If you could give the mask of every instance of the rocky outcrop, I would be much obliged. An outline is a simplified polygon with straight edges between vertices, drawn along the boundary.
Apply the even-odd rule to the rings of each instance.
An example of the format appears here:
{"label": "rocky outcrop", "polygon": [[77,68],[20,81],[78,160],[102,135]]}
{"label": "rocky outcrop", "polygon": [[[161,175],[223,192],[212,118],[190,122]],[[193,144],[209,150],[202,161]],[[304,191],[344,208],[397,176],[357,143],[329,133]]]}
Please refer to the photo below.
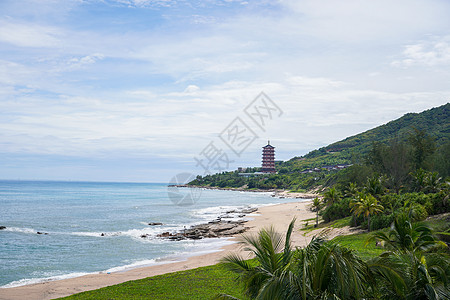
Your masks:
{"label": "rocky outcrop", "polygon": [[2,230],[6,229],[6,226],[0,226],[0,230]]}
{"label": "rocky outcrop", "polygon": [[160,222],[151,222],[149,223],[148,224],[148,225],[153,226],[160,226],[164,224]]}
{"label": "rocky outcrop", "polygon": [[[196,225],[178,232],[165,232],[158,235],[156,237],[177,241],[177,240],[194,239],[192,240],[207,238],[213,238],[231,236],[245,232],[248,228],[243,225],[248,221],[241,219],[246,216],[246,215],[257,211],[259,209],[248,207],[247,208],[231,210],[222,215],[216,219],[205,224]],[[151,237],[147,233],[141,236],[141,238]],[[237,221],[236,218],[240,218]]]}
{"label": "rocky outcrop", "polygon": [[[165,232],[157,236],[171,240],[175,240],[194,239],[192,240],[207,238],[212,238],[229,236],[245,232],[247,228],[243,225],[246,221],[242,220],[240,221],[214,221],[207,224],[202,224],[194,226],[181,232],[169,233],[171,232]],[[142,235],[143,238],[147,237],[147,235]]]}

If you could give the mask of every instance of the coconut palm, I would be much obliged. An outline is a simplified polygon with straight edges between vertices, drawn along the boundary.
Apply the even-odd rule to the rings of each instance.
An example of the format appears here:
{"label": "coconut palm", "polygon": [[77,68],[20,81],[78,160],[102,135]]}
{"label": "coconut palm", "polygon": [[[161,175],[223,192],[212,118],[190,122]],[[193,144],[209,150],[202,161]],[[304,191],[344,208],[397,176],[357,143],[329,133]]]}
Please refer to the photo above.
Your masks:
{"label": "coconut palm", "polygon": [[288,297],[284,299],[364,299],[366,292],[366,287],[368,276],[368,269],[365,263],[350,250],[336,243],[324,241],[321,237],[313,239],[307,247],[298,250],[294,256],[290,274],[290,280]]}
{"label": "coconut palm", "polygon": [[358,194],[358,187],[356,183],[354,182],[350,182],[348,187],[347,187],[345,196],[352,198],[356,197]]}
{"label": "coconut palm", "polygon": [[415,252],[419,251],[424,252],[428,252],[440,248],[445,248],[447,247],[445,243],[435,238],[431,229],[423,223],[413,223],[409,214],[406,212],[397,216],[391,226],[390,230],[387,232],[380,231],[376,232],[370,237],[366,243],[375,240],[380,240],[388,250],[402,252]]}
{"label": "coconut palm", "polygon": [[331,204],[339,202],[341,198],[341,194],[340,193],[335,187],[330,187],[323,195],[323,199],[327,206],[331,205]]}
{"label": "coconut palm", "polygon": [[366,185],[364,186],[364,190],[369,194],[377,198],[383,194],[385,189],[384,185],[385,179],[383,176],[374,176],[372,177],[367,179]]}
{"label": "coconut palm", "polygon": [[380,212],[384,209],[382,205],[380,205],[375,197],[370,194],[366,195],[362,194],[360,194],[357,199],[353,199],[350,203],[351,211],[357,216],[363,214],[364,218],[367,218],[368,224],[368,230],[370,231],[371,228],[370,223],[370,216],[376,214]]}
{"label": "coconut palm", "polygon": [[450,291],[450,260],[448,256],[436,253],[404,252],[387,252],[380,256],[369,260],[367,263],[372,275],[376,280],[378,298],[383,299],[404,299],[408,300],[425,299],[449,299]]}
{"label": "coconut palm", "polygon": [[322,201],[317,197],[316,196],[313,200],[312,205],[313,208],[316,213],[316,223],[315,227],[318,227],[318,224],[319,212],[322,207]]}
{"label": "coconut palm", "polygon": [[[239,281],[243,282],[245,295],[253,299],[283,299],[284,295],[284,291],[288,288],[289,283],[285,275],[288,269],[293,253],[291,246],[290,239],[295,222],[295,218],[290,224],[284,240],[281,234],[275,231],[273,227],[260,230],[257,236],[248,235],[244,236],[242,243],[245,247],[244,250],[249,251],[254,255],[257,262],[257,265],[243,258],[236,254],[232,254],[224,258],[223,260],[230,269],[238,274]],[[217,299],[233,299],[226,295],[221,295]]]}
{"label": "coconut palm", "polygon": [[[245,294],[252,299],[340,299],[361,299],[365,294],[364,287],[367,281],[368,269],[364,262],[355,255],[352,251],[337,244],[325,241],[322,236],[316,237],[304,248],[293,251],[290,245],[290,237],[293,227],[292,221],[284,239],[271,228],[261,230],[257,236],[245,236],[243,242],[248,250],[254,254],[256,262],[246,261],[236,255],[230,255],[224,259],[229,268],[238,274],[238,279],[243,283]],[[216,299],[237,299],[227,295],[221,295]]]}

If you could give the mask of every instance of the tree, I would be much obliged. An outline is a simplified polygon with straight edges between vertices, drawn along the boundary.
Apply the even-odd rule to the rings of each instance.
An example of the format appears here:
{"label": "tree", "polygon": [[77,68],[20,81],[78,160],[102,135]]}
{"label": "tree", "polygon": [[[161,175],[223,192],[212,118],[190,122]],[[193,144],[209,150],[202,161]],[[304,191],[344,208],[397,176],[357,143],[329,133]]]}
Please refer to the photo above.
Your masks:
{"label": "tree", "polygon": [[[284,240],[281,234],[275,231],[273,227],[259,231],[257,236],[247,235],[243,237],[242,245],[245,245],[245,250],[251,252],[256,257],[257,265],[250,262],[235,254],[228,255],[223,261],[231,270],[238,274],[238,278],[244,284],[244,291],[247,296],[251,298],[270,299],[282,299],[283,291],[287,289],[288,283],[287,277],[285,276],[293,254],[290,242],[290,238],[294,227],[295,219],[290,223]],[[231,299],[226,295],[222,295],[217,299]]]}
{"label": "tree", "polygon": [[[230,255],[223,260],[229,268],[238,274],[238,279],[243,283],[245,294],[252,299],[357,299],[362,299],[366,293],[365,287],[368,278],[368,269],[365,263],[350,250],[335,243],[325,241],[321,236],[313,238],[305,248],[293,250],[290,245],[290,237],[293,227],[293,222],[290,223],[284,242],[280,234],[274,232],[272,228],[261,230],[257,237],[251,236],[244,237],[245,248],[254,254],[256,263],[244,260],[236,255]],[[227,295],[220,295],[216,299],[237,299]]]}
{"label": "tree", "polygon": [[384,184],[384,177],[382,176],[372,176],[374,177],[367,178],[366,184],[364,187],[364,191],[369,194],[377,198],[383,194],[385,189]]}
{"label": "tree", "polygon": [[340,198],[341,200],[341,195],[339,191],[334,187],[330,187],[323,195],[323,199],[327,206],[331,205],[331,204],[339,202]]}
{"label": "tree", "polygon": [[322,207],[322,201],[317,197],[316,196],[313,200],[312,205],[313,208],[316,213],[316,223],[315,227],[318,227],[318,224],[319,212]]}
{"label": "tree", "polygon": [[395,219],[390,229],[387,233],[382,231],[375,232],[370,238],[367,243],[373,240],[380,240],[388,250],[400,252],[419,252],[417,251],[426,252],[440,247],[447,248],[446,244],[435,238],[431,229],[422,223],[412,223],[410,214],[405,212],[406,213],[399,214]]}
{"label": "tree", "polygon": [[434,153],[435,149],[435,144],[432,138],[427,135],[425,131],[414,128],[414,133],[411,134],[408,139],[409,142],[413,148],[413,161],[415,165],[415,169],[424,168],[425,161],[430,155]]}
{"label": "tree", "polygon": [[383,206],[379,204],[376,198],[370,194],[366,195],[361,194],[358,198],[351,201],[350,203],[351,211],[357,216],[361,215],[362,213],[365,219],[367,216],[368,224],[368,230],[370,231],[371,228],[370,223],[370,216],[379,212],[383,211]]}
{"label": "tree", "polygon": [[385,253],[368,261],[367,263],[371,273],[376,280],[377,290],[380,299],[405,299],[409,300],[424,299],[447,299],[450,294],[449,284],[450,276],[450,260],[448,256],[435,253],[416,253],[408,251],[402,253],[398,252]]}
{"label": "tree", "polygon": [[346,190],[346,192],[345,196],[348,197],[353,198],[357,196],[358,194],[358,187],[356,183],[354,182],[350,182]]}
{"label": "tree", "polygon": [[445,254],[433,253],[431,252],[441,248],[447,248],[446,244],[440,241],[435,238],[431,229],[427,226],[421,223],[412,223],[410,213],[404,212],[396,217],[390,229],[387,233],[380,231],[373,233],[366,243],[376,240],[381,240],[388,251],[368,262],[369,269],[379,281],[382,298],[387,299],[447,299],[450,292],[450,258]]}

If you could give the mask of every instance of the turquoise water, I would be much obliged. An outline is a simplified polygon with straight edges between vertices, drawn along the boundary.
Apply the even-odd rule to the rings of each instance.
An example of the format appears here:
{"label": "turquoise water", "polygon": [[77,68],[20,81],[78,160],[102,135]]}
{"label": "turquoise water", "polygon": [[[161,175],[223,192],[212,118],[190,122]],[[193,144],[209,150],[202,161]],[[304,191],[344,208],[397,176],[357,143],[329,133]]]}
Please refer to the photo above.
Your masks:
{"label": "turquoise water", "polygon": [[[0,226],[6,226],[6,230],[0,230],[0,287],[10,287],[45,281],[79,276],[89,273],[118,271],[135,267],[152,265],[174,260],[182,260],[191,255],[215,251],[222,245],[232,243],[227,239],[206,239],[198,241],[168,241],[155,237],[160,232],[180,230],[191,225],[207,222],[236,207],[255,206],[276,203],[278,199],[273,198],[267,193],[247,193],[231,191],[201,190],[201,194],[193,206],[176,206],[168,196],[166,184],[132,183],[59,182],[41,181],[0,181]],[[162,222],[164,226],[149,226],[148,222]],[[190,189],[184,188],[179,193],[190,193]],[[144,234],[148,234],[150,238],[140,238]]]}

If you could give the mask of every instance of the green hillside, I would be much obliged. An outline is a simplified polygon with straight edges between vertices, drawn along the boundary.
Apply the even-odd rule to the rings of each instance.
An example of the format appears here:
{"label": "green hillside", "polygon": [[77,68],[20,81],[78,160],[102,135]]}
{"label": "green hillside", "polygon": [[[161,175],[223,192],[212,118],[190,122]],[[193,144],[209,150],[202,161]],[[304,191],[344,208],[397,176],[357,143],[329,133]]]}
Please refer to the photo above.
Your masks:
{"label": "green hillside", "polygon": [[450,135],[450,102],[445,105],[425,111],[421,113],[409,113],[400,118],[362,133],[350,137],[313,151],[302,157],[296,157],[282,164],[281,166],[291,167],[299,171],[306,169],[329,165],[348,164],[357,161],[368,153],[375,142],[385,144],[394,139],[401,141],[406,141],[410,135],[414,133],[414,129],[420,130],[426,132],[428,136],[433,139],[437,149],[449,141]]}
{"label": "green hillside", "polygon": [[[317,186],[329,186],[340,180],[335,175],[343,169],[347,169],[343,173],[357,181],[358,177],[365,178],[372,173],[381,173],[391,176],[390,172],[398,177],[401,171],[402,178],[395,178],[395,189],[412,179],[405,176],[419,168],[431,171],[436,171],[444,178],[450,175],[449,157],[450,153],[450,102],[445,105],[427,110],[421,113],[409,113],[400,118],[362,133],[313,151],[303,156],[296,157],[284,162],[276,162],[276,167],[278,174],[266,174],[247,178],[239,175],[238,171],[226,172],[212,175],[200,176],[189,184],[204,186],[241,188],[248,189],[287,189],[300,191],[312,189]],[[402,155],[402,166],[396,166],[398,155]],[[251,168],[246,172],[255,172],[260,168]],[[364,170],[366,165],[370,170]],[[402,170],[393,170],[400,167]]]}

